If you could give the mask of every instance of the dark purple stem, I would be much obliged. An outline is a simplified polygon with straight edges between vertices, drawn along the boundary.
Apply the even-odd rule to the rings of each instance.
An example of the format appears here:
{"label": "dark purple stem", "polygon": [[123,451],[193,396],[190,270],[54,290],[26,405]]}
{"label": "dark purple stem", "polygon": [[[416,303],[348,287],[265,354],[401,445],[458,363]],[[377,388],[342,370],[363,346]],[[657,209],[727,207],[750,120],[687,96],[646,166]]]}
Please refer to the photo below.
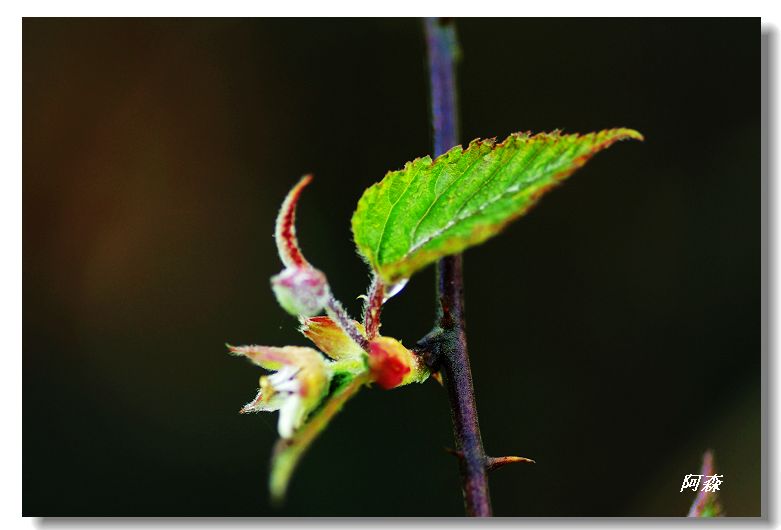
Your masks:
{"label": "dark purple stem", "polygon": [[[463,288],[463,262],[461,254],[441,259],[437,264],[438,318],[438,327],[431,339],[436,341],[437,359],[449,397],[456,447],[459,453],[460,471],[467,516],[491,516],[491,504],[486,472],[486,458],[480,432],[465,331]],[[434,151],[436,157],[458,144],[457,112],[455,68],[458,52],[454,21],[449,19],[427,18],[425,24],[429,68]]]}

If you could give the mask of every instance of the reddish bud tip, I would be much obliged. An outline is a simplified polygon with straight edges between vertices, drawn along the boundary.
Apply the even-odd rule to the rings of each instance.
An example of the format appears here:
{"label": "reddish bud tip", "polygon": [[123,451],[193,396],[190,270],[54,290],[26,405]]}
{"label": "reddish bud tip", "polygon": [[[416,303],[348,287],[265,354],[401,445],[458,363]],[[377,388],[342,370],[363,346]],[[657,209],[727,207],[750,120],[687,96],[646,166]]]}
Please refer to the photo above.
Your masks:
{"label": "reddish bud tip", "polygon": [[378,385],[385,389],[390,389],[400,385],[405,376],[412,370],[401,352],[394,348],[394,344],[383,340],[386,339],[382,337],[375,340],[370,343],[369,359],[369,366],[373,376]]}
{"label": "reddish bud tip", "polygon": [[276,223],[275,237],[280,258],[286,267],[308,267],[309,264],[304,257],[298,245],[295,226],[295,221],[296,205],[303,189],[310,183],[312,176],[307,174],[294,186],[288,194],[279,212]]}

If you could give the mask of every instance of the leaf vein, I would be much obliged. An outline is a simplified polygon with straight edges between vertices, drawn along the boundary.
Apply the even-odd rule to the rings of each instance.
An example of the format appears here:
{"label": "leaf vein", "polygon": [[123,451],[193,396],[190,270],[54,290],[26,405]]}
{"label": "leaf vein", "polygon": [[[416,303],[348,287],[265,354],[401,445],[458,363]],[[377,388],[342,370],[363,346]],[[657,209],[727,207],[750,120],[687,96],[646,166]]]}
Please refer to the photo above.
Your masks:
{"label": "leaf vein", "polygon": [[[439,200],[443,196],[459,181],[472,171],[477,164],[485,158],[478,156],[476,160],[468,166],[464,172],[455,179],[439,194],[435,194],[435,198],[429,206],[427,210],[424,214],[418,221],[413,231],[411,241],[414,241],[420,225],[424,219],[428,217],[434,206]],[[479,145],[477,145],[477,149],[479,153]],[[464,154],[469,150],[467,149]]]}
{"label": "leaf vein", "polygon": [[412,183],[420,173],[419,168],[411,177],[404,190],[399,196],[397,200],[391,204],[391,207],[385,219],[381,233],[377,243],[377,246],[375,250],[375,259],[379,262],[381,252],[389,220],[391,219],[393,211],[412,185]]}

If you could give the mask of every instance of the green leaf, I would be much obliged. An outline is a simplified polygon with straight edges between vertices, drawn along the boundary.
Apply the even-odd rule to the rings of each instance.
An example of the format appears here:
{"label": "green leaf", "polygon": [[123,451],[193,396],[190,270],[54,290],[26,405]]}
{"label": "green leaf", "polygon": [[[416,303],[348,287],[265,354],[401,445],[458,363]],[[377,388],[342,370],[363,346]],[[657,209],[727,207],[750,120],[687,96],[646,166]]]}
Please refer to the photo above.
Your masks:
{"label": "green leaf", "polygon": [[272,501],[278,503],[283,500],[292,474],[300,459],[320,432],[326,427],[331,420],[341,409],[346,402],[360,390],[370,379],[369,373],[364,373],[354,377],[350,374],[340,373],[335,376],[330,392],[319,408],[315,410],[305,424],[289,439],[280,438],[274,449],[271,463],[270,484],[270,490]]}
{"label": "green leaf", "polygon": [[492,139],[471,141],[467,149],[457,146],[433,161],[427,156],[410,162],[401,170],[388,173],[383,180],[365,191],[352,218],[352,229],[359,252],[386,284],[392,284],[409,277],[418,270],[444,256],[460,252],[497,234],[510,222],[528,211],[546,191],[581,167],[596,153],[623,139],[644,139],[637,131],[621,128],[582,135],[553,133],[532,135],[528,133],[515,133],[499,144]]}

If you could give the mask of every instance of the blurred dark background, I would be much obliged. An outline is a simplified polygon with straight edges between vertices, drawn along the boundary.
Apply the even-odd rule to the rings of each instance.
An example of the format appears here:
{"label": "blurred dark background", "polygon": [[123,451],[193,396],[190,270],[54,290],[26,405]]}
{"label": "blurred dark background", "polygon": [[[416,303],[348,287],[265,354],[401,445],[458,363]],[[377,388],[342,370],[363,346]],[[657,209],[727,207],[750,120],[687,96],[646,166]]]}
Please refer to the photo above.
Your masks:
{"label": "blurred dark background", "polygon": [[[434,381],[388,392],[371,388],[352,401],[307,454],[293,480],[287,505],[277,512],[267,504],[267,463],[276,434],[276,414],[240,416],[237,409],[254,396],[259,370],[226,354],[224,343],[304,344],[293,320],[276,305],[267,280],[280,269],[271,235],[277,209],[289,187],[306,171],[317,177],[299,207],[299,238],[309,259],[328,274],[334,290],[356,316],[369,274],[350,242],[349,217],[363,189],[406,161],[431,152],[424,47],[419,20],[410,19],[342,20],[204,19],[29,19],[23,20],[24,514],[38,516],[462,515],[456,464],[442,449],[453,444],[446,394]],[[521,130],[583,132],[621,125],[644,132],[646,143],[621,143],[599,156],[501,236],[465,254],[469,338],[481,424],[488,453],[531,456],[538,464],[501,469],[491,476],[495,513],[510,516],[684,516],[695,494],[678,492],[685,473],[698,473],[703,451],[714,449],[728,516],[760,513],[760,20],[466,19],[457,21],[463,55],[460,78],[463,141]],[[385,307],[383,331],[412,344],[433,325],[433,270],[427,269]]]}

